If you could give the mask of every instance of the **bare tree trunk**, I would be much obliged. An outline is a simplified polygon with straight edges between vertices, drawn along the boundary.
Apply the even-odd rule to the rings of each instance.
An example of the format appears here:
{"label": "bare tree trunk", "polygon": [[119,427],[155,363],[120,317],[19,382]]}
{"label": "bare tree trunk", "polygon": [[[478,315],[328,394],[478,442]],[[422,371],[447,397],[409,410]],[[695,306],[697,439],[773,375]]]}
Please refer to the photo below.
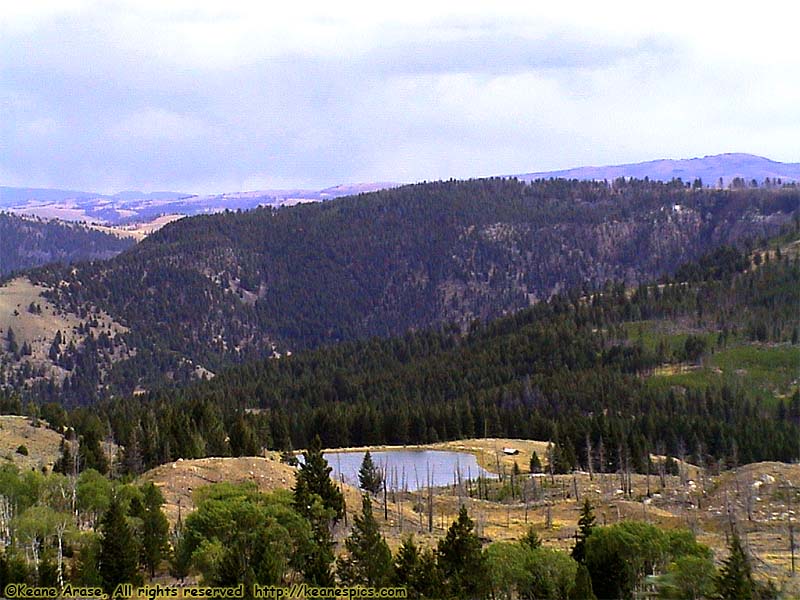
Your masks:
{"label": "bare tree trunk", "polygon": [[678,443],[678,457],[680,462],[679,465],[679,473],[681,486],[685,486],[687,484],[686,461],[686,452],[685,445],[682,439]]}
{"label": "bare tree trunk", "polygon": [[528,519],[528,503],[527,499],[526,488],[527,480],[523,480],[521,488],[521,494],[524,507],[524,521],[527,525]]}
{"label": "bare tree trunk", "polygon": [[57,580],[59,589],[62,589],[64,585],[63,570],[63,538],[66,527],[66,523],[60,523],[57,527],[56,533],[57,535]]}
{"label": "bare tree trunk", "polygon": [[427,483],[428,513],[428,531],[431,532],[433,531],[433,491],[432,487],[433,483],[433,474],[429,465],[427,468]]}
{"label": "bare tree trunk", "polygon": [[388,523],[388,515],[387,492],[387,476],[386,469],[384,466],[382,480],[383,486],[383,497],[384,519]]}

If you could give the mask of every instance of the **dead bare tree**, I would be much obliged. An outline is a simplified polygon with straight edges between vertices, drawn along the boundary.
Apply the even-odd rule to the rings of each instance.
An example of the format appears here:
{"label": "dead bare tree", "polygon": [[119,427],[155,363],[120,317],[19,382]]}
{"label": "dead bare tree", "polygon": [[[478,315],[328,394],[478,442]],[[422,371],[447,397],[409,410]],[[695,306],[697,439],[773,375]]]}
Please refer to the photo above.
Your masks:
{"label": "dead bare tree", "polygon": [[427,497],[428,519],[428,531],[433,532],[433,521],[434,517],[433,510],[433,470],[429,463],[427,466]]}
{"label": "dead bare tree", "polygon": [[789,480],[784,480],[780,487],[782,491],[785,491],[787,500],[787,508],[786,512],[787,518],[790,561],[792,577],[794,577],[796,572],[796,559],[795,552],[796,548],[795,541],[795,525],[793,521],[795,512],[794,509],[794,501],[797,494],[798,490]]}
{"label": "dead bare tree", "polygon": [[660,482],[660,489],[662,494],[666,486],[666,458],[664,445],[663,441],[659,441],[656,446],[656,452],[659,456],[657,465]]}
{"label": "dead bare tree", "polygon": [[698,467],[699,482],[700,486],[698,492],[698,509],[702,509],[702,500],[705,495],[705,475],[706,467],[702,442],[698,441],[695,453],[696,455],[696,463]]}
{"label": "dead bare tree", "polygon": [[385,522],[388,522],[388,515],[387,492],[387,466],[385,462],[382,471],[382,479],[383,497],[384,519]]}
{"label": "dead bare tree", "polygon": [[599,472],[601,492],[601,496],[605,499],[607,498],[607,484],[605,476],[606,468],[607,467],[605,449],[602,436],[600,436],[598,446],[598,452]]}
{"label": "dead bare tree", "polygon": [[679,474],[681,486],[686,486],[687,482],[686,455],[686,450],[684,441],[681,439],[679,439],[677,448],[677,452],[679,461]]}
{"label": "dead bare tree", "polygon": [[528,519],[528,502],[526,490],[527,486],[527,479],[523,479],[521,489],[521,495],[524,508],[524,521],[527,525]]}

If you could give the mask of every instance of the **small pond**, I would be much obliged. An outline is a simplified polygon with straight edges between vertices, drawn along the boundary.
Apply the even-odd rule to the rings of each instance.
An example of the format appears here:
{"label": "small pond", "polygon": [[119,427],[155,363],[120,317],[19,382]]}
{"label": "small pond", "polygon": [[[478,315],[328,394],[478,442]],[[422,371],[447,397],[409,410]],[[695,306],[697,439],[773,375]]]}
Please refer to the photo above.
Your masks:
{"label": "small pond", "polygon": [[[426,487],[429,476],[434,487],[453,485],[458,477],[462,480],[475,479],[479,477],[496,478],[497,475],[487,471],[478,465],[476,457],[470,453],[433,450],[389,450],[371,452],[373,462],[386,473],[387,489],[414,491]],[[358,487],[358,472],[366,452],[340,452],[332,451],[323,453],[325,458],[333,469],[331,476],[337,480],[343,479],[347,483]]]}

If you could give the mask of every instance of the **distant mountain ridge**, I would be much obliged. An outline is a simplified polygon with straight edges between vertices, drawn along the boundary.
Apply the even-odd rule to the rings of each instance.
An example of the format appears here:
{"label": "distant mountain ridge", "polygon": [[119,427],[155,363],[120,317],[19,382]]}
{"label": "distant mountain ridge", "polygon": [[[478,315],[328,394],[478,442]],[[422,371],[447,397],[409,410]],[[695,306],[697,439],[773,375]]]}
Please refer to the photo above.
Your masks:
{"label": "distant mountain ridge", "polygon": [[395,187],[400,184],[389,182],[365,182],[367,183],[342,184],[320,190],[304,189],[272,189],[204,195],[176,192],[156,192],[124,191],[109,195],[81,191],[38,188],[22,188],[0,187],[0,210],[48,218],[56,218],[69,221],[90,221],[113,225],[149,221],[163,214],[177,214],[190,216],[220,212],[227,210],[246,210],[262,206],[278,206],[320,201]]}
{"label": "distant mountain ridge", "polygon": [[[113,225],[149,221],[161,215],[174,214],[190,216],[235,210],[247,210],[263,206],[280,206],[322,201],[397,187],[404,184],[384,181],[342,184],[318,190],[305,188],[287,189],[269,189],[211,194],[197,194],[165,191],[157,192],[123,191],[111,194],[56,189],[0,187],[0,210],[71,221],[90,221]],[[562,178],[584,180],[613,180],[620,177],[668,181],[679,178],[686,182],[701,178],[705,186],[718,187],[721,178],[723,187],[727,187],[737,176],[748,184],[755,179],[761,186],[765,181],[800,182],[800,163],[783,163],[747,153],[728,153],[687,159],[661,159],[623,165],[586,166],[554,171],[524,173],[510,176],[528,182],[538,179]]]}
{"label": "distant mountain ridge", "polygon": [[779,179],[783,182],[800,181],[800,163],[785,163],[774,161],[764,157],[743,153],[727,153],[687,159],[662,159],[630,164],[599,166],[588,166],[554,171],[529,173],[517,175],[519,179],[526,181],[544,178],[560,178],[584,180],[613,180],[620,177],[649,178],[653,180],[666,181],[679,178],[686,182],[691,182],[698,178],[702,179],[704,185],[717,186],[721,177],[724,186],[728,186],[734,178],[739,177],[749,182],[754,179],[761,185],[767,178],[772,182]]}

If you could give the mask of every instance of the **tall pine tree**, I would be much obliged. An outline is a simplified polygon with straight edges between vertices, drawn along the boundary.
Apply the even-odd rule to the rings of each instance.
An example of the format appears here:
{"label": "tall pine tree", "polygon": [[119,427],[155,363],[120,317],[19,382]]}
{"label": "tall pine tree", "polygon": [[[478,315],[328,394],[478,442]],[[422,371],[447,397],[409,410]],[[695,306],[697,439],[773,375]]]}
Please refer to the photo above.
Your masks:
{"label": "tall pine tree", "polygon": [[738,534],[734,529],[729,545],[729,557],[724,560],[716,582],[718,595],[721,600],[750,600],[756,598],[756,587],[753,580],[751,564]]}
{"label": "tall pine tree", "polygon": [[578,529],[575,546],[574,546],[571,554],[573,559],[582,564],[585,562],[585,549],[586,541],[595,525],[596,521],[593,508],[588,498],[585,498],[584,502],[578,522]]}
{"label": "tall pine tree", "polygon": [[295,485],[293,489],[293,505],[297,512],[307,518],[311,525],[313,542],[304,561],[303,575],[308,582],[323,586],[333,585],[333,577],[330,567],[334,559],[331,527],[343,517],[345,508],[343,494],[330,478],[331,468],[323,456],[320,438],[316,436],[304,454],[304,460],[297,473]]}
{"label": "tall pine tree", "polygon": [[297,473],[296,482],[293,489],[294,497],[293,501],[295,509],[301,514],[308,518],[313,504],[313,495],[318,496],[323,506],[331,512],[331,520],[335,523],[344,516],[344,497],[337,485],[331,480],[330,475],[332,469],[323,456],[320,437],[316,435],[309,447],[304,453],[304,460]]}
{"label": "tall pine tree", "polygon": [[378,466],[373,461],[368,449],[364,456],[358,475],[361,489],[373,494],[377,494],[381,491],[383,483],[383,476]]}
{"label": "tall pine tree", "polygon": [[169,524],[162,510],[165,498],[152,482],[142,488],[142,500],[141,505],[142,509],[140,517],[142,521],[141,532],[141,555],[143,564],[149,571],[151,578],[155,576],[155,570],[167,555],[169,546],[168,544]]}
{"label": "tall pine tree", "polygon": [[377,588],[384,587],[390,583],[392,574],[392,557],[391,552],[385,540],[381,534],[378,524],[373,514],[371,501],[368,494],[363,494],[362,499],[362,514],[355,517],[353,528],[345,543],[348,555],[340,558],[337,562],[337,572],[342,583],[349,586],[360,585]]}
{"label": "tall pine tree", "polygon": [[469,517],[466,507],[462,505],[457,518],[452,524],[444,539],[440,540],[438,546],[438,563],[445,577],[447,590],[450,597],[462,599],[477,598],[482,598],[487,586],[488,578],[485,559],[483,554],[480,540],[473,530],[474,526],[473,522]]}
{"label": "tall pine tree", "polygon": [[108,509],[102,519],[100,527],[101,535],[98,568],[102,582],[103,589],[109,594],[113,593],[117,585],[124,583],[131,583],[135,584],[139,582],[138,563],[138,547],[119,500],[115,495],[112,499]]}

